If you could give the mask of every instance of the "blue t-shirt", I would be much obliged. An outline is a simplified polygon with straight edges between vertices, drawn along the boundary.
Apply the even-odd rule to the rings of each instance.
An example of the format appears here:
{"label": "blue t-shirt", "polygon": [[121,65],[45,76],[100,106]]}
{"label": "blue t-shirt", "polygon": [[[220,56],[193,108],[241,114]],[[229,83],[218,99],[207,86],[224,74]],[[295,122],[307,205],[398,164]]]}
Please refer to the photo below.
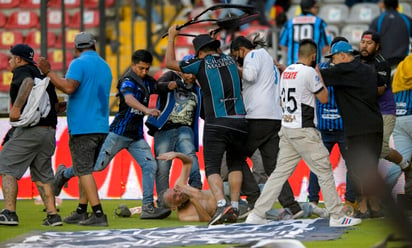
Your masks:
{"label": "blue t-shirt", "polygon": [[288,58],[287,65],[293,64],[297,62],[298,56],[299,42],[304,39],[313,39],[318,46],[317,53],[317,63],[320,63],[322,58],[322,48],[328,45],[328,41],[326,33],[326,23],[320,18],[311,14],[303,15],[303,14],[289,20],[285,25],[284,29],[280,37],[280,45],[288,47]]}
{"label": "blue t-shirt", "polygon": [[67,110],[67,114],[68,126],[70,135],[101,133],[109,133],[109,98],[112,79],[111,69],[105,61],[94,51],[83,51],[80,56],[72,61],[66,75],[66,79],[71,79],[81,83],[75,92],[69,95]]}

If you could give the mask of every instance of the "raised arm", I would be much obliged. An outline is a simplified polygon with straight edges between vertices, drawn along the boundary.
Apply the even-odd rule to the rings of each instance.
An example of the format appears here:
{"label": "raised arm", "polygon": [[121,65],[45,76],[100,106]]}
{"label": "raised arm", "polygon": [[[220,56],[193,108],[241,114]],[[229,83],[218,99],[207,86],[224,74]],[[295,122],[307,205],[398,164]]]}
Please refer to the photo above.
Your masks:
{"label": "raised arm", "polygon": [[166,51],[165,62],[166,67],[172,70],[179,71],[181,71],[179,64],[180,63],[176,60],[175,53],[175,48],[174,41],[179,32],[177,29],[176,31],[177,25],[174,25],[170,27],[168,31],[168,43]]}
{"label": "raised arm", "polygon": [[162,160],[172,160],[176,158],[180,159],[181,160],[183,164],[182,169],[180,175],[176,181],[175,185],[184,186],[186,185],[189,177],[193,161],[194,160],[190,157],[182,153],[176,152],[166,152],[168,153],[163,153],[158,156],[157,159]]}
{"label": "raised arm", "polygon": [[38,66],[41,71],[44,75],[48,76],[55,87],[67,94],[71,94],[76,91],[80,84],[79,82],[75,80],[62,78],[60,77],[51,70],[51,67],[49,61],[47,61],[45,57],[40,57],[38,61]]}

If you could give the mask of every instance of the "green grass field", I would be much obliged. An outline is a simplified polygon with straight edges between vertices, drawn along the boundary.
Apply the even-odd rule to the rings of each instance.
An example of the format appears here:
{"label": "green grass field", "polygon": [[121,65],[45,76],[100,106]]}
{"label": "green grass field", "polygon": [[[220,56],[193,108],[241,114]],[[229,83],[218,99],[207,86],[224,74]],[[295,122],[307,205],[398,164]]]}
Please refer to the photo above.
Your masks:
{"label": "green grass field", "polygon": [[[33,200],[19,200],[17,203],[17,213],[20,221],[18,226],[0,226],[0,242],[3,242],[31,232],[42,232],[51,230],[60,231],[74,231],[89,230],[108,229],[101,227],[84,227],[76,225],[65,224],[60,227],[45,227],[41,226],[42,222],[46,215],[43,211],[43,205],[35,205]],[[371,219],[364,220],[362,224],[350,230],[339,239],[331,241],[304,242],[305,247],[314,247],[318,248],[329,247],[337,248],[350,247],[371,247],[384,239],[389,234],[395,232],[389,223],[383,219]],[[175,213],[166,219],[162,220],[140,220],[139,215],[135,215],[129,218],[120,218],[114,215],[114,209],[120,204],[125,204],[129,207],[141,206],[141,202],[136,200],[105,200],[102,202],[104,210],[108,217],[109,223],[109,229],[122,229],[141,228],[164,227],[169,227],[187,225],[206,225],[206,223],[188,222],[180,222],[177,218]],[[77,205],[77,200],[65,200],[59,207],[60,211],[59,214],[63,217],[67,216],[74,210]],[[232,247],[229,245],[210,245],[206,247]],[[388,247],[399,247],[399,244],[391,243]],[[3,247],[1,243],[0,247]]]}

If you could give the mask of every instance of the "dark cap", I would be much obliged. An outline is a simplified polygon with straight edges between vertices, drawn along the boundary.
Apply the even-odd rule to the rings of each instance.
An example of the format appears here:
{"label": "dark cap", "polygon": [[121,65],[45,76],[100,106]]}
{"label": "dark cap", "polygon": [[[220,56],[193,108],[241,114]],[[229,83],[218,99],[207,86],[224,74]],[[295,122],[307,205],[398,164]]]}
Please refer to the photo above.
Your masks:
{"label": "dark cap", "polygon": [[300,5],[302,12],[310,10],[316,3],[316,0],[301,0],[301,1]]}
{"label": "dark cap", "polygon": [[353,54],[354,55],[358,54],[358,51],[354,50],[351,45],[347,42],[343,41],[339,41],[332,46],[331,50],[331,54],[325,56],[325,58],[330,58],[334,55],[342,52],[347,53]]}
{"label": "dark cap", "polygon": [[377,44],[380,44],[380,36],[377,32],[370,30],[368,30],[364,32],[363,33],[361,37],[361,39],[365,39],[364,38],[372,40]]}
{"label": "dark cap", "polygon": [[331,42],[330,46],[332,47],[334,44],[340,41],[350,42],[344,37],[340,36],[336,36]]}
{"label": "dark cap", "polygon": [[212,48],[214,49],[218,49],[220,46],[220,41],[212,38],[210,35],[206,34],[200,34],[193,39],[193,44],[195,51],[196,56],[198,56],[199,50],[207,46]]}
{"label": "dark cap", "polygon": [[76,48],[89,48],[95,45],[96,41],[91,33],[85,32],[79,32],[75,37],[74,43]]}
{"label": "dark cap", "polygon": [[397,9],[398,5],[399,5],[399,1],[397,0],[385,0],[383,1],[386,9]]}
{"label": "dark cap", "polygon": [[34,55],[34,50],[29,46],[25,44],[17,44],[10,49],[11,54],[15,55],[20,57],[27,62],[32,64],[36,64],[35,63],[33,59]]}

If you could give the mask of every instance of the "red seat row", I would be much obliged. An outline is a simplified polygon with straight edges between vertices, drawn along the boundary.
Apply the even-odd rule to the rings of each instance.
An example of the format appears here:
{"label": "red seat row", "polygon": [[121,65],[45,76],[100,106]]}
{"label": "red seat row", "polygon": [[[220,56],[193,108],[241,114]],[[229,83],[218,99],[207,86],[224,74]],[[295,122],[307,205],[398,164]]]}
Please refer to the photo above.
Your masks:
{"label": "red seat row", "polygon": [[[0,9],[13,8],[39,8],[40,6],[40,0],[1,0],[0,3]],[[59,8],[61,7],[62,1],[64,1],[65,7],[68,8],[76,8],[80,7],[80,0],[49,0],[48,3],[48,7],[55,8]],[[98,0],[84,0],[84,7],[89,8],[97,8],[98,6]],[[115,1],[113,0],[106,0],[105,3],[105,7],[110,7],[114,5]]]}
{"label": "red seat row", "polygon": [[[40,24],[39,23],[39,18],[36,12],[27,10],[25,11],[16,11],[11,13],[8,18],[4,13],[0,12],[0,27],[4,27],[8,29],[23,29],[38,28]],[[85,27],[88,28],[98,27],[100,22],[99,17],[99,12],[96,10],[85,10],[83,13],[83,18]],[[60,28],[62,24],[62,16],[60,10],[48,10],[47,20],[48,26],[50,28]],[[80,28],[81,19],[81,15],[80,11],[76,11],[71,18],[67,12],[65,15],[65,23],[66,27],[73,28]]]}

